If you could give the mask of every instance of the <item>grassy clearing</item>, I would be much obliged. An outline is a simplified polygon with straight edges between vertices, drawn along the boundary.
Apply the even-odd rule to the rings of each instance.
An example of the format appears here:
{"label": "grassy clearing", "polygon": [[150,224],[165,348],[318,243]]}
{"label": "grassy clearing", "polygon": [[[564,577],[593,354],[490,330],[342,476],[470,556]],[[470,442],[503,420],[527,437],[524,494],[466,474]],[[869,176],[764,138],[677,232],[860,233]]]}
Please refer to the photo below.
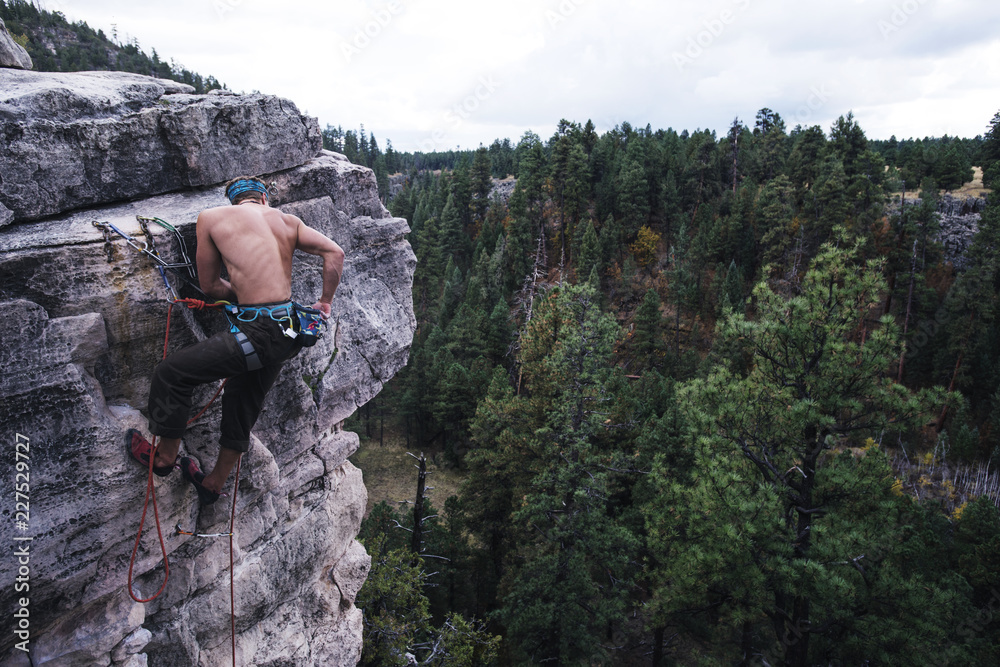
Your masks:
{"label": "grassy clearing", "polygon": [[973,167],[974,177],[972,181],[963,185],[961,188],[950,193],[957,198],[964,199],[974,197],[984,197],[991,191],[983,186],[983,170],[979,167]]}
{"label": "grassy clearing", "polygon": [[[406,452],[420,455],[420,450],[415,448],[406,449],[404,436],[387,433],[383,445],[379,445],[378,438],[369,439],[362,437],[360,449],[349,460],[361,470],[368,493],[367,514],[373,506],[385,500],[399,510],[411,507],[415,497],[417,482],[417,461]],[[435,487],[427,495],[437,511],[442,511],[446,498],[456,494],[464,477],[460,470],[444,467],[444,457],[440,452],[424,451],[427,457],[428,487]]]}
{"label": "grassy clearing", "polygon": [[[941,190],[939,194],[945,194],[946,192],[957,199],[965,199],[979,197],[984,197],[992,191],[984,187],[983,182],[983,171],[981,167],[973,167],[974,176],[972,181],[953,191],[949,191]],[[922,193],[919,189],[908,190],[906,192],[906,200],[908,201],[921,198]],[[900,192],[898,191],[889,194],[897,200]]]}

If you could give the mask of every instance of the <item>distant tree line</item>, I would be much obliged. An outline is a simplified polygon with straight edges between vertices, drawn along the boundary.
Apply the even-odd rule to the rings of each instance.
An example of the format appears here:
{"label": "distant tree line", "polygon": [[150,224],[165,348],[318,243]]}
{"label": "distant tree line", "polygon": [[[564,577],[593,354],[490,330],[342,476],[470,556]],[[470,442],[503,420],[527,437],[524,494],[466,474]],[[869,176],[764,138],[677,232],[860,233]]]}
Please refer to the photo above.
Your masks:
{"label": "distant tree line", "polygon": [[141,49],[137,39],[121,44],[115,34],[111,40],[101,30],[95,31],[84,21],[70,23],[60,11],[50,12],[27,0],[0,0],[0,18],[4,21],[9,32],[25,47],[33,62],[34,69],[38,71],[63,72],[101,70],[129,72],[178,81],[193,86],[198,94],[224,87],[212,76],[204,77],[200,74],[190,71],[173,62],[168,63],[161,60],[155,49],[148,55]]}
{"label": "distant tree line", "polygon": [[971,139],[965,139],[946,136],[937,138],[909,139],[898,141],[894,135],[889,140],[871,141],[872,148],[882,155],[890,169],[893,189],[898,190],[904,185],[912,191],[921,187],[925,179],[930,179],[939,187],[946,190],[954,190],[973,179],[972,166],[982,164],[984,160],[983,149],[985,141],[981,135]]}

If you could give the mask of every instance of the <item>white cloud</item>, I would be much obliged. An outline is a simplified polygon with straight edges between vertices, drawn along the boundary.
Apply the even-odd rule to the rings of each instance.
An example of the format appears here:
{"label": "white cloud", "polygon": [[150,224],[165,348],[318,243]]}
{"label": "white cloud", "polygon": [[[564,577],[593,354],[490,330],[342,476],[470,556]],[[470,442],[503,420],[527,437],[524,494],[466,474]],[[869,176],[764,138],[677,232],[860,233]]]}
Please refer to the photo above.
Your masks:
{"label": "white cloud", "polygon": [[[752,124],[756,111],[765,106],[780,112],[789,124],[818,124],[827,129],[834,118],[852,109],[870,137],[981,134],[1000,104],[995,93],[1000,84],[1000,4],[961,0],[855,0],[851,2],[802,3],[791,0],[712,0],[700,3],[669,3],[651,0],[509,0],[503,4],[461,0],[304,0],[278,5],[260,0],[177,0],[170,4],[125,3],[113,0],[44,0],[45,4],[108,33],[116,23],[120,39],[138,38],[140,45],[203,75],[211,74],[235,90],[257,90],[282,95],[325,123],[355,128],[361,124],[401,150],[414,150],[436,132],[442,147],[473,147],[505,136],[516,140],[529,128],[546,138],[561,117],[583,122],[590,118],[602,131],[625,120],[639,127],[724,130],[735,115]],[[484,95],[483,80],[496,84]]]}

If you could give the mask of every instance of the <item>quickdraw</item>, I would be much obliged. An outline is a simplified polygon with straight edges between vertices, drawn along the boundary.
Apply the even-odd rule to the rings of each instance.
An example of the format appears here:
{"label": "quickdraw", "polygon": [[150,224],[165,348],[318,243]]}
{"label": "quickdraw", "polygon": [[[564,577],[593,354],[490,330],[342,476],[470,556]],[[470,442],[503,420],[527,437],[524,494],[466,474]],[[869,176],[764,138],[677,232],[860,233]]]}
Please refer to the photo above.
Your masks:
{"label": "quickdraw", "polygon": [[[108,263],[113,262],[114,244],[114,234],[125,240],[126,244],[143,254],[153,259],[168,291],[174,301],[179,299],[178,293],[167,277],[165,270],[169,270],[179,277],[200,293],[204,294],[198,285],[193,265],[188,254],[186,244],[178,229],[159,218],[136,215],[145,240],[141,241],[109,221],[91,221],[94,227],[101,230],[104,237],[106,254]],[[172,263],[165,260],[156,249],[154,237],[149,228],[150,222],[162,227],[175,235],[183,262],[179,263]]]}
{"label": "quickdraw", "polygon": [[176,535],[182,535],[203,538],[226,537],[234,536],[232,532],[220,533],[213,533],[207,534],[188,531],[183,530],[179,522],[175,526]]}

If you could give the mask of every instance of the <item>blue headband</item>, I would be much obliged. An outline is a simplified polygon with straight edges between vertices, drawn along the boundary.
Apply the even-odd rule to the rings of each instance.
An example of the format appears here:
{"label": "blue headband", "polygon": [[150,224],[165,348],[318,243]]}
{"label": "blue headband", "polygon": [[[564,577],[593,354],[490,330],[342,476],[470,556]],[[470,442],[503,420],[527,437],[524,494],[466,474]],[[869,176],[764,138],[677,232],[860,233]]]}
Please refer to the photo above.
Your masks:
{"label": "blue headband", "polygon": [[227,188],[226,193],[227,198],[233,203],[236,197],[243,193],[252,191],[260,193],[265,196],[269,196],[265,185],[256,180],[242,179],[236,181]]}

